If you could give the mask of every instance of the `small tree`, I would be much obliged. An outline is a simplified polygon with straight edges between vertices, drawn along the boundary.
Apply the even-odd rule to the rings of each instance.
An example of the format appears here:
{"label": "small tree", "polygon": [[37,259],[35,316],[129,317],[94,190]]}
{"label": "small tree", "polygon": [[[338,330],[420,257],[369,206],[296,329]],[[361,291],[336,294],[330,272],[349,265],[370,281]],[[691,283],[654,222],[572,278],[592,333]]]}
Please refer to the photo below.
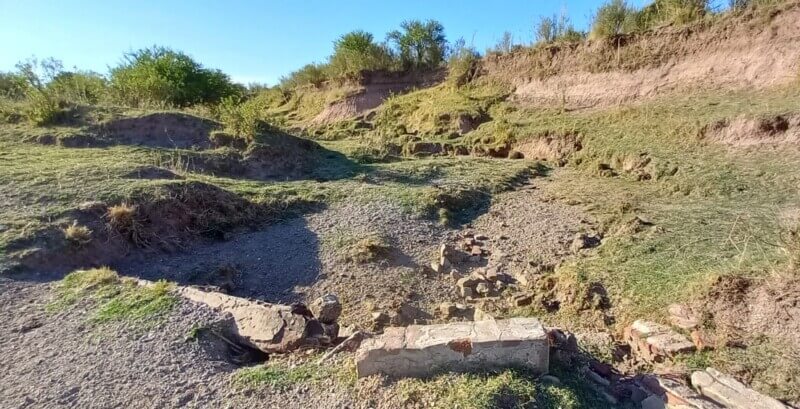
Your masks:
{"label": "small tree", "polygon": [[240,95],[242,88],[233,83],[227,75],[218,70],[207,69],[184,53],[157,46],[128,53],[123,57],[123,61],[116,67],[111,69],[110,85],[115,97],[119,102],[133,106],[138,106],[154,104],[161,105],[170,105],[182,107],[200,103],[217,103],[224,97]]}
{"label": "small tree", "polygon": [[310,63],[291,73],[287,76],[281,77],[280,82],[280,87],[284,89],[289,89],[307,85],[311,85],[318,87],[328,79],[327,73],[328,69],[327,65],[324,64]]}
{"label": "small tree", "polygon": [[358,30],[343,35],[334,42],[334,52],[330,57],[328,66],[331,76],[337,77],[346,76],[355,76],[365,70],[371,70],[388,69],[392,63],[392,56],[387,48],[374,42],[372,34],[364,31]]}
{"label": "small tree", "polygon": [[475,75],[477,62],[480,58],[480,54],[472,47],[468,47],[463,39],[459,39],[454,43],[449,56],[448,65],[448,82],[457,87],[459,87],[471,81]]}
{"label": "small tree", "polygon": [[419,20],[412,20],[401,23],[402,32],[398,30],[390,32],[386,39],[394,45],[401,62],[405,68],[431,68],[438,67],[444,60],[447,44],[443,25],[437,21],[431,20],[423,22]]}
{"label": "small tree", "polygon": [[505,31],[502,36],[495,46],[492,51],[503,54],[504,53],[510,53],[514,47],[513,36],[509,31]]}
{"label": "small tree", "polygon": [[537,43],[542,43],[546,44],[558,41],[579,41],[586,37],[584,33],[575,30],[569,18],[564,11],[559,15],[554,15],[551,17],[541,17],[534,30],[534,36]]}
{"label": "small tree", "polygon": [[606,38],[615,36],[624,33],[626,21],[629,21],[629,16],[636,11],[624,0],[611,0],[599,8],[596,15],[592,26],[591,35],[592,38]]}

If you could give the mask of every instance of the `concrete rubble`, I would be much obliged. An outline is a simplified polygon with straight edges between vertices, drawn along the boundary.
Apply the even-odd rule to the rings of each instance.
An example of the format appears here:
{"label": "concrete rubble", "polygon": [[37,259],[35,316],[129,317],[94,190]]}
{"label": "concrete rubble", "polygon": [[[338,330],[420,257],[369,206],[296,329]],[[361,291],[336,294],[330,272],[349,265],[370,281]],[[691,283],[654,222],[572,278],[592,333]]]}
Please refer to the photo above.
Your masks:
{"label": "concrete rubble", "polygon": [[189,300],[207,305],[216,310],[230,314],[234,320],[236,327],[232,329],[241,340],[249,345],[266,353],[286,353],[305,345],[326,345],[331,343],[337,334],[328,332],[333,325],[338,332],[338,326],[333,323],[322,323],[313,317],[307,309],[301,306],[292,306],[272,304],[242,298],[216,292],[209,292],[191,287],[181,287],[176,290],[178,294]]}
{"label": "concrete rubble", "polygon": [[524,367],[541,374],[547,373],[549,364],[549,345],[547,335],[541,323],[533,318],[513,318],[508,320],[464,322],[446,324],[387,328],[381,336],[365,340],[356,353],[357,372],[359,377],[382,374],[394,377],[427,377],[443,371],[459,372],[516,367]]}
{"label": "concrete rubble", "polygon": [[633,324],[625,329],[624,334],[625,342],[630,346],[633,353],[637,356],[649,362],[662,362],[675,356],[682,353],[695,351],[695,345],[684,336],[676,332],[667,326],[648,321],[640,320],[636,320]]}
{"label": "concrete rubble", "polygon": [[777,400],[750,389],[740,382],[729,376],[721,373],[713,368],[708,368],[704,371],[696,371],[691,376],[692,385],[703,395],[723,405],[727,408],[736,409],[788,409],[788,407]]}

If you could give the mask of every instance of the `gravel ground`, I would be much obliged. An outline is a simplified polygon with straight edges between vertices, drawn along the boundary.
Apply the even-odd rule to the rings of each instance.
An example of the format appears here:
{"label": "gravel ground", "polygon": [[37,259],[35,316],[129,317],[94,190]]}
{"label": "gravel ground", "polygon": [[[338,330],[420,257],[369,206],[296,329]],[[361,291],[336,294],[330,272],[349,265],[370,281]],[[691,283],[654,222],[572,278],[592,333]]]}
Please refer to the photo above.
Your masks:
{"label": "gravel ground", "polygon": [[184,407],[207,408],[263,408],[268,407],[305,408],[319,404],[325,407],[354,407],[343,394],[334,391],[314,393],[304,386],[278,391],[266,389],[255,391],[233,389],[230,377],[237,367],[226,360],[218,344],[207,341],[189,341],[188,335],[194,326],[210,324],[224,318],[202,306],[182,301],[156,325],[148,329],[120,324],[97,325],[88,323],[86,305],[78,305],[57,313],[47,312],[46,306],[51,298],[49,284],[33,283],[0,279],[0,340],[0,408],[173,408]]}
{"label": "gravel ground", "polygon": [[[236,235],[227,241],[200,245],[182,254],[143,256],[114,266],[121,274],[189,283],[197,279],[197,272],[232,263],[240,273],[233,294],[276,302],[307,301],[327,292],[337,294],[345,305],[341,324],[369,327],[373,311],[405,311],[421,320],[436,320],[432,313],[439,302],[460,300],[450,276],[437,276],[426,269],[442,242],[457,242],[464,232],[488,235],[486,247],[496,254],[504,253],[509,265],[525,265],[531,256],[555,262],[565,255],[574,233],[587,227],[577,209],[545,199],[533,182],[518,190],[500,195],[486,214],[480,216],[462,230],[447,229],[436,223],[412,218],[398,207],[385,203],[345,203],[314,214],[270,226],[261,231]],[[362,407],[331,381],[311,387],[301,385],[284,390],[235,391],[231,385],[231,375],[238,367],[226,360],[217,343],[186,341],[192,328],[225,318],[206,308],[183,301],[166,317],[148,330],[117,324],[96,325],[87,323],[87,305],[78,305],[57,313],[45,311],[51,296],[50,284],[0,279],[0,388],[0,407],[21,408],[79,407],[93,408],[232,407]],[[388,255],[370,264],[343,261],[337,239],[344,237],[359,238],[376,234],[385,237],[392,249]],[[377,385],[370,394],[380,402],[389,389]]]}

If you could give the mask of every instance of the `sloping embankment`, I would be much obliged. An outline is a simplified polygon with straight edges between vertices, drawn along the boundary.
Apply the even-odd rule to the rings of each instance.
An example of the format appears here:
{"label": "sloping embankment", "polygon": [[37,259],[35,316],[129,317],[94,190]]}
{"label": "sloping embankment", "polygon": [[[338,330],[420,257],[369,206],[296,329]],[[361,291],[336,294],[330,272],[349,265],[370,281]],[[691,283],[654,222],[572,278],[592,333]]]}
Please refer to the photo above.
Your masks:
{"label": "sloping embankment", "polygon": [[525,49],[506,55],[490,55],[484,60],[483,75],[511,83],[516,87],[514,98],[524,105],[558,107],[573,109],[610,106],[638,101],[666,93],[712,89],[760,89],[789,83],[800,78],[800,2],[792,1],[779,8],[768,10],[753,10],[740,15],[729,15],[680,27],[669,26],[644,34],[618,37],[614,39]]}

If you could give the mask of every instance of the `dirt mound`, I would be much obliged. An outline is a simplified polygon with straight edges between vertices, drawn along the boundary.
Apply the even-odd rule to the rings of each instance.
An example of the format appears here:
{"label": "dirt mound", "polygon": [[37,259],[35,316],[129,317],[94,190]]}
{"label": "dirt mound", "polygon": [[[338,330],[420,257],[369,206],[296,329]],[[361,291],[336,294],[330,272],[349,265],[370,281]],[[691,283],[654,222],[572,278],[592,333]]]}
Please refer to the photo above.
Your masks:
{"label": "dirt mound", "polygon": [[153,147],[180,148],[209,148],[211,144],[209,139],[210,133],[221,126],[217,123],[210,120],[182,113],[165,112],[149,114],[137,117],[117,119],[96,126],[93,130],[102,140],[106,140],[112,144],[120,144],[139,145]]}
{"label": "dirt mound", "polygon": [[773,277],[760,281],[739,277],[721,277],[713,286],[705,298],[703,310],[716,329],[718,337],[722,337],[729,342],[746,344],[750,341],[764,335],[787,342],[800,351],[800,280],[796,277]]}
{"label": "dirt mound", "polygon": [[380,72],[365,72],[364,76],[359,85],[359,91],[329,105],[312,120],[312,124],[320,125],[329,124],[344,120],[357,118],[365,115],[370,111],[378,107],[391,95],[408,91],[416,87],[425,87],[433,85],[441,81],[443,77],[443,73],[439,71],[424,73],[407,73],[403,74],[378,71]]}
{"label": "dirt mound", "polygon": [[796,39],[800,28],[800,3],[791,2],[776,9],[752,11],[742,15],[730,15],[712,23],[701,22],[681,27],[668,27],[640,35],[619,37],[608,41],[589,41],[582,43],[524,49],[510,54],[489,56],[484,60],[483,75],[513,83],[516,87],[515,98],[518,102],[533,106],[562,106],[568,108],[600,107],[636,101],[678,90],[751,88],[760,89],[795,81],[800,67],[800,42]]}
{"label": "dirt mound", "polygon": [[514,150],[521,153],[524,158],[549,161],[557,164],[562,167],[571,155],[582,149],[581,139],[578,135],[571,133],[562,133],[548,132],[527,140],[514,146]]}
{"label": "dirt mound", "polygon": [[800,145],[800,114],[791,114],[765,118],[753,118],[741,117],[731,120],[723,120],[707,126],[702,129],[701,136],[704,140],[736,147],[743,147],[791,144]]}
{"label": "dirt mound", "polygon": [[107,265],[126,256],[132,252],[173,251],[185,248],[187,242],[203,237],[216,239],[235,227],[267,219],[271,216],[272,209],[252,203],[229,191],[200,182],[177,183],[161,186],[156,190],[132,199],[128,202],[111,205],[100,202],[94,203],[64,215],[65,226],[73,222],[90,230],[89,241],[77,244],[67,239],[63,229],[55,226],[42,232],[34,238],[11,243],[8,248],[21,265],[32,270],[48,273],[62,273],[79,268]]}

